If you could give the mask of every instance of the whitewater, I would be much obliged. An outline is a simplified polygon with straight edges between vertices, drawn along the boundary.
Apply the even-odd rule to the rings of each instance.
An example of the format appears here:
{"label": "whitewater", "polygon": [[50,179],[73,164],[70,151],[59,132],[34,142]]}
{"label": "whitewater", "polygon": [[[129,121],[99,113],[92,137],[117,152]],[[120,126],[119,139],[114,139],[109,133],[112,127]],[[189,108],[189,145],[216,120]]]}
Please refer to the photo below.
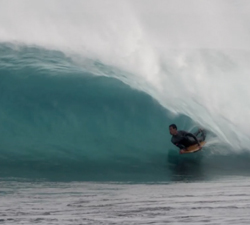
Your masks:
{"label": "whitewater", "polygon": [[[172,223],[181,224],[248,224],[250,220],[248,213],[250,208],[249,187],[250,163],[250,123],[248,117],[250,113],[249,92],[250,50],[250,5],[247,0],[233,1],[198,1],[128,0],[82,1],[52,0],[36,1],[26,0],[14,1],[0,0],[0,183],[1,189],[0,224],[15,224],[160,224]],[[200,127],[207,129],[207,142],[203,150],[195,154],[179,155],[178,149],[171,143],[168,125],[176,123],[179,129],[194,132]]]}

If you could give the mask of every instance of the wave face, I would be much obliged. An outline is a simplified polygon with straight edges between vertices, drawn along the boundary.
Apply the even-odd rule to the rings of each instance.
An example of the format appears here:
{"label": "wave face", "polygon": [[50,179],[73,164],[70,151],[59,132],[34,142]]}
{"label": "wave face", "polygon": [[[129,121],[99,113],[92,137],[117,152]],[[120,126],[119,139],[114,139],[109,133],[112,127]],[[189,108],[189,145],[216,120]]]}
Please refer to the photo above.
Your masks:
{"label": "wave face", "polygon": [[[156,4],[149,0],[141,1],[88,1],[75,0],[73,4],[65,0],[39,1],[26,0],[15,2],[5,1],[0,3],[0,88],[1,176],[15,176],[52,177],[77,177],[81,179],[148,179],[165,180],[186,171],[181,169],[184,162],[179,157],[169,141],[168,127],[169,123],[177,123],[180,129],[193,130],[198,126],[205,127],[209,132],[207,150],[197,156],[196,167],[190,155],[191,173],[206,170],[206,174],[216,174],[204,168],[215,168],[232,173],[232,161],[240,175],[248,170],[247,162],[250,143],[249,101],[250,41],[249,23],[250,5],[248,1],[234,3],[228,1],[184,2],[159,0]],[[236,166],[233,157],[238,159]],[[221,157],[222,163],[216,160]]]}
{"label": "wave face", "polygon": [[[133,89],[117,79],[86,72],[83,68],[78,67],[68,58],[60,52],[34,48],[21,47],[17,49],[7,45],[2,45],[0,51],[5,53],[1,56],[0,86],[1,90],[0,106],[0,130],[1,136],[0,153],[0,173],[2,177],[42,178],[56,180],[91,180],[146,181],[167,181],[185,176],[197,178],[215,175],[218,167],[223,168],[221,171],[227,172],[229,165],[234,164],[234,156],[241,160],[236,162],[239,168],[235,170],[230,169],[230,174],[240,172],[244,173],[245,167],[248,157],[246,153],[228,155],[224,158],[225,150],[217,144],[208,147],[203,154],[188,156],[179,156],[178,151],[170,142],[170,136],[168,132],[168,124],[173,123],[179,124],[182,129],[191,130],[196,125],[191,119],[184,115],[174,116],[146,93]],[[205,175],[204,170],[207,165],[210,172]],[[111,68],[102,66],[106,72]],[[215,139],[210,135],[210,142]]]}
{"label": "wave face", "polygon": [[[40,173],[45,177],[55,173],[58,177],[65,172],[75,173],[80,177],[91,179],[95,174],[99,175],[105,172],[108,177],[109,171],[115,171],[121,168],[123,173],[128,172],[139,164],[145,164],[151,157],[160,153],[166,153],[166,149],[169,144],[168,126],[171,121],[167,116],[167,111],[148,95],[133,89],[114,78],[96,76],[79,69],[67,58],[60,52],[42,50],[35,48],[28,48],[22,47],[18,51],[6,46],[2,46],[1,51],[5,53],[1,58],[0,82],[1,86],[0,130],[1,134],[1,175],[16,175],[20,171],[19,175]],[[182,119],[187,122],[186,117]]]}

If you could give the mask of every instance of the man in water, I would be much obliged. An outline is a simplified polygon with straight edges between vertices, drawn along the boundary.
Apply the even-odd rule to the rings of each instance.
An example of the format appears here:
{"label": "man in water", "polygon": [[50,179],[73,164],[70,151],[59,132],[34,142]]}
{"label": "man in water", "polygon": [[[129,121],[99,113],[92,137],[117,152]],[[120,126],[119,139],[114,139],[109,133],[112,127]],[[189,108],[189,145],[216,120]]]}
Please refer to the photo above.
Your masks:
{"label": "man in water", "polygon": [[[177,127],[175,124],[171,124],[169,127],[170,134],[172,135],[171,142],[175,145],[180,148],[180,154],[185,153],[183,152],[187,150],[187,147],[192,146],[190,145],[198,144],[199,148],[201,148],[200,143],[200,142],[205,140],[205,134],[202,129],[200,129],[195,133],[194,134],[186,132],[186,131],[179,130],[178,132]],[[198,138],[197,139],[197,135],[202,132],[202,136]]]}

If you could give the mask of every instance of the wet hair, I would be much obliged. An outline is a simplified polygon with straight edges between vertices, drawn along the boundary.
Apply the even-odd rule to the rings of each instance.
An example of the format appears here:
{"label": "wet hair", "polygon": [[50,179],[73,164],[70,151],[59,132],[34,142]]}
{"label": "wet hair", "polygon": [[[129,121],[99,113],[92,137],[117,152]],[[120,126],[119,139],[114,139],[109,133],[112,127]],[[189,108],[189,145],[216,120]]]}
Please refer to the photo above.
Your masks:
{"label": "wet hair", "polygon": [[170,126],[169,124],[169,129],[171,127],[177,130],[177,128],[176,124],[171,124]]}

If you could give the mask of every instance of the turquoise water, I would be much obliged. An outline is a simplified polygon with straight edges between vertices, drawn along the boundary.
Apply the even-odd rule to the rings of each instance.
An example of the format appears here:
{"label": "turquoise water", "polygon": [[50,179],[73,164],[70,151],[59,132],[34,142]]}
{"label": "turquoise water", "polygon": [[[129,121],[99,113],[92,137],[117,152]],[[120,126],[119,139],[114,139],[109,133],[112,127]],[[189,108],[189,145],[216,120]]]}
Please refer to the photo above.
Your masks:
{"label": "turquoise water", "polygon": [[[131,179],[134,173],[144,174],[146,169],[151,175],[155,174],[154,170],[161,170],[157,165],[167,153],[170,146],[169,141],[168,126],[171,121],[168,117],[168,112],[149,96],[131,88],[117,79],[100,76],[86,72],[76,66],[60,52],[47,51],[35,48],[22,48],[19,52],[3,45],[1,50],[6,52],[1,59],[1,117],[1,167],[1,176],[33,177],[38,178],[58,179],[102,180]],[[185,116],[179,118],[187,125],[192,122]]]}
{"label": "turquoise water", "polygon": [[[1,50],[2,54],[0,60],[0,86],[1,90],[0,105],[0,130],[1,134],[0,155],[0,173],[1,177],[54,180],[61,181],[129,181],[137,182],[184,180],[208,180],[219,175],[249,175],[249,155],[247,151],[235,152],[224,146],[215,142],[217,136],[208,130],[208,143],[200,153],[188,155],[179,155],[178,150],[170,141],[168,129],[169,124],[175,123],[183,130],[196,131],[198,125],[188,117],[184,115],[175,116],[146,93],[132,88],[116,78],[98,75],[84,67],[80,67],[62,53],[57,51],[51,51],[39,48],[23,47],[16,49],[11,45],[1,44]],[[92,64],[99,70],[110,71],[110,67],[100,66],[97,62]]]}

